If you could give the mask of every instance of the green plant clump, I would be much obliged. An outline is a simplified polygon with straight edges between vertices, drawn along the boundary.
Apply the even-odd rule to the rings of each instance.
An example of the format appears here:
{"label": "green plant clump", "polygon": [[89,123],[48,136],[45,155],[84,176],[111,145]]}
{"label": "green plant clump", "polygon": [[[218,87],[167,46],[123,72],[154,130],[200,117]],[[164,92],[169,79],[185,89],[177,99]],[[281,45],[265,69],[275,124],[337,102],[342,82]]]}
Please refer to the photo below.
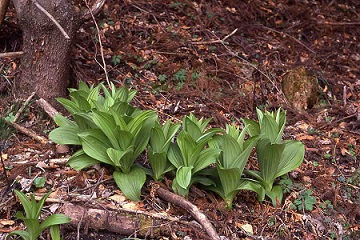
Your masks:
{"label": "green plant clump", "polygon": [[292,140],[282,140],[282,137],[286,121],[286,112],[279,109],[275,112],[263,112],[257,108],[258,122],[248,119],[242,119],[250,136],[260,136],[256,146],[256,154],[260,169],[259,171],[251,170],[246,170],[245,173],[252,178],[245,178],[242,182],[242,188],[245,189],[257,192],[260,201],[264,200],[265,195],[271,199],[274,205],[282,201],[283,192],[280,185],[274,185],[276,178],[277,178],[295,169],[300,166],[304,158],[305,150],[304,146],[300,141]]}
{"label": "green plant clump", "polygon": [[[75,122],[67,119],[61,115],[56,115],[55,120],[59,128],[55,129],[49,134],[49,138],[53,141],[59,144],[70,144],[83,146],[69,160],[68,164],[75,169],[78,170],[100,163],[110,165],[115,168],[113,175],[115,182],[128,198],[135,201],[140,200],[141,189],[146,180],[145,170],[134,162],[145,149],[149,141],[151,128],[155,126],[157,116],[155,111],[143,111],[128,104],[135,95],[135,92],[124,87],[117,89],[112,84],[110,93],[102,83],[96,87],[88,87],[82,82],[78,90],[70,89],[70,100],[61,98],[57,100],[74,116]],[[103,90],[104,98],[100,93],[100,88]]]}
{"label": "green plant clump", "polygon": [[[73,154],[67,163],[76,170],[84,169],[98,163],[106,164],[114,168],[113,176],[116,183],[128,199],[136,201],[140,200],[141,189],[146,180],[146,174],[161,182],[167,172],[173,172],[175,176],[172,183],[173,191],[186,197],[192,184],[198,183],[215,192],[225,200],[226,204],[230,208],[235,197],[240,190],[249,190],[257,192],[259,201],[264,201],[266,195],[270,198],[275,206],[282,201],[283,190],[281,186],[285,183],[276,184],[277,178],[297,168],[303,161],[305,149],[302,143],[294,140],[281,140],[286,122],[286,112],[280,109],[275,112],[263,112],[257,108],[258,121],[242,119],[245,126],[242,130],[234,125],[227,125],[225,130],[220,128],[212,128],[208,126],[211,119],[197,118],[192,114],[183,118],[182,123],[172,124],[170,120],[161,125],[155,111],[149,110],[145,111],[131,105],[130,102],[135,95],[136,91],[123,87],[116,89],[112,82],[109,91],[103,84],[88,87],[85,83],[80,83],[79,89],[70,89],[70,99],[61,98],[57,99],[69,112],[73,116],[73,121],[59,114],[54,119],[59,127],[53,130],[49,135],[50,139],[59,144],[69,144],[81,146],[79,150]],[[255,146],[259,170],[244,170],[249,157]],[[136,160],[146,149],[152,170],[149,170],[137,164]],[[182,81],[183,73],[179,71],[178,80]]]}
{"label": "green plant clump", "polygon": [[24,221],[26,226],[27,230],[16,230],[11,232],[7,237],[18,235],[25,240],[37,240],[40,235],[45,229],[49,228],[52,240],[60,240],[60,234],[59,225],[67,223],[71,221],[69,217],[63,214],[53,214],[49,216],[44,220],[40,224],[39,220],[41,211],[45,201],[51,193],[51,192],[48,193],[41,198],[39,202],[36,202],[34,195],[31,195],[30,201],[25,194],[17,190],[13,190],[19,199],[22,204],[25,211],[25,215],[21,212],[17,212],[15,216],[17,218]]}

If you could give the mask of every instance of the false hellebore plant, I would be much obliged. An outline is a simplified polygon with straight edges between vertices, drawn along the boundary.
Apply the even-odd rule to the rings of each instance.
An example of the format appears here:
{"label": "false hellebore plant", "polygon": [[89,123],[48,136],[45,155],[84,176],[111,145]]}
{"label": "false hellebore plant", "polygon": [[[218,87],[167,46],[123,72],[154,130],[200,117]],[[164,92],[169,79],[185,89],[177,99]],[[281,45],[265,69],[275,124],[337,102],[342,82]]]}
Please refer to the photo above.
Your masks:
{"label": "false hellebore plant", "polygon": [[180,127],[180,123],[171,124],[171,121],[169,120],[162,126],[157,122],[155,126],[151,130],[150,139],[148,147],[148,156],[152,169],[152,177],[157,181],[161,181],[165,173],[169,172],[175,168],[168,160],[167,155],[171,142]]}
{"label": "false hellebore plant", "polygon": [[216,134],[224,130],[217,128],[212,128],[205,130],[211,119],[203,119],[197,120],[193,114],[183,117],[183,128],[178,135],[175,143],[171,143],[168,153],[168,157],[170,161],[176,168],[176,176],[173,180],[172,187],[175,192],[183,196],[188,194],[190,186],[194,183],[200,183],[204,185],[210,185],[214,183],[211,180],[201,173],[202,170],[214,163],[221,150],[213,147],[207,147],[209,140]]}
{"label": "false hellebore plant", "polygon": [[17,190],[13,190],[19,199],[22,204],[25,211],[25,215],[21,212],[17,212],[15,216],[19,219],[24,221],[27,228],[26,231],[22,230],[16,230],[11,232],[8,237],[15,235],[19,235],[21,237],[25,240],[36,240],[45,229],[49,228],[51,237],[54,240],[60,240],[60,234],[59,225],[67,223],[71,221],[69,217],[63,214],[53,214],[49,216],[44,220],[40,224],[39,220],[41,211],[45,201],[51,193],[51,191],[45,195],[37,202],[35,199],[34,195],[31,195],[30,201],[25,194]]}
{"label": "false hellebore plant", "polygon": [[213,191],[220,195],[225,201],[228,208],[231,208],[233,199],[237,193],[241,190],[240,183],[241,176],[252,150],[256,144],[258,136],[254,136],[244,142],[246,128],[241,131],[236,127],[232,125],[226,125],[226,133],[214,137],[209,142],[209,146],[216,148],[221,150],[221,154],[216,158],[216,169],[209,170],[213,173],[209,175],[215,178],[215,186],[208,187],[208,189]]}
{"label": "false hellebore plant", "polygon": [[248,119],[243,119],[245,126],[250,137],[259,136],[259,140],[256,146],[256,153],[260,171],[250,170],[243,171],[254,179],[243,179],[240,188],[250,190],[257,192],[260,201],[264,201],[265,195],[269,197],[274,205],[282,201],[282,189],[279,185],[274,186],[274,183],[277,177],[281,176],[297,168],[303,162],[305,151],[304,146],[300,141],[292,140],[282,140],[282,135],[285,127],[286,119],[286,112],[279,109],[275,112],[263,112],[257,108],[258,122]]}
{"label": "false hellebore plant", "polygon": [[[70,89],[70,96],[71,100],[62,99],[58,99],[61,104],[71,113],[75,120],[74,122],[58,114],[54,119],[59,127],[50,133],[49,138],[59,144],[70,144],[83,146],[69,159],[68,164],[75,169],[78,170],[100,163],[104,163],[113,166],[115,169],[113,176],[116,183],[126,196],[130,199],[135,201],[140,200],[141,189],[146,180],[146,175],[143,168],[135,164],[135,160],[145,149],[148,144],[151,130],[154,126],[157,119],[157,115],[155,111],[143,111],[128,104],[136,93],[124,87],[117,89],[112,84],[112,89],[110,93],[102,84],[96,87],[92,87],[88,88],[85,84],[81,84],[78,90]],[[104,97],[100,95],[100,86],[104,93]]]}

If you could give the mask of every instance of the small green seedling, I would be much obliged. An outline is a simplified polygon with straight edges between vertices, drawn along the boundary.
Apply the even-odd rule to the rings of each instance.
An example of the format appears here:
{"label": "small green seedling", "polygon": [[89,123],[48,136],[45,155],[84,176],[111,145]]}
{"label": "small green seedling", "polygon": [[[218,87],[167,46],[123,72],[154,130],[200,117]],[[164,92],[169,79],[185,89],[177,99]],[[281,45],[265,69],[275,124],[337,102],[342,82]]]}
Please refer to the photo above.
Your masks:
{"label": "small green seedling", "polygon": [[45,229],[49,228],[52,240],[61,240],[60,235],[59,224],[65,224],[71,221],[69,217],[63,214],[54,214],[49,216],[41,222],[39,220],[41,211],[45,201],[51,193],[51,192],[48,193],[41,198],[39,202],[36,201],[34,196],[32,193],[30,201],[25,194],[15,189],[15,193],[19,199],[22,204],[25,211],[26,216],[21,212],[17,212],[15,216],[19,219],[24,221],[26,226],[27,230],[16,230],[11,232],[7,237],[18,235],[25,240],[37,240],[40,235]]}

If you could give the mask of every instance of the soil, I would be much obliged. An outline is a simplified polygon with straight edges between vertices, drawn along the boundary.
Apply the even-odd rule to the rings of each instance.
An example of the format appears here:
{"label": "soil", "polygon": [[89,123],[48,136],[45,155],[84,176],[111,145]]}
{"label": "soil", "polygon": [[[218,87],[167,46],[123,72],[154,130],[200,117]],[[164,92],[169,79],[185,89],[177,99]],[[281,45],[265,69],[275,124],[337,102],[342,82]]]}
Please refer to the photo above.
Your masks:
{"label": "soil", "polygon": [[[242,191],[237,195],[232,209],[227,209],[219,196],[196,187],[191,190],[188,200],[196,205],[209,219],[223,239],[360,239],[360,172],[359,168],[360,150],[360,35],[360,2],[356,0],[342,1],[294,1],[290,0],[218,1],[169,1],[120,1],[108,0],[96,20],[101,32],[102,51],[99,45],[98,35],[93,21],[85,22],[78,32],[73,48],[72,75],[73,88],[81,80],[93,85],[106,80],[102,66],[101,51],[104,55],[109,79],[118,86],[126,85],[138,91],[133,103],[143,109],[156,109],[163,120],[171,118],[178,122],[186,115],[193,113],[198,117],[212,117],[211,126],[223,128],[227,122],[241,124],[241,118],[256,118],[256,108],[271,110],[281,107],[287,111],[287,125],[284,138],[300,140],[306,145],[306,152],[303,164],[285,179],[279,180],[287,191],[280,207],[273,207],[270,201],[259,202],[252,192]],[[1,158],[3,162],[0,166],[0,239],[13,230],[25,227],[13,216],[22,207],[12,194],[12,189],[20,189],[40,194],[51,190],[55,192],[52,198],[78,202],[85,206],[101,208],[112,204],[120,207],[120,203],[108,197],[121,195],[110,176],[108,168],[102,175],[99,168],[78,172],[62,164],[49,163],[50,159],[69,157],[75,148],[57,149],[56,144],[43,144],[11,128],[4,122],[0,120]],[[313,106],[299,112],[284,96],[281,89],[282,77],[289,72],[303,66],[308,72],[317,77],[318,87],[317,101]],[[0,58],[0,115],[5,117],[16,113],[22,104],[12,93],[16,86],[19,58]],[[36,95],[21,114],[17,123],[44,137],[57,126],[35,102]],[[124,200],[132,208],[153,213],[161,212],[191,223],[194,219],[185,211],[158,198],[150,198],[150,186],[144,186],[141,203],[134,203]],[[21,35],[14,10],[11,5],[0,31],[0,47],[3,52],[22,51]],[[120,239],[137,235],[123,236],[107,231],[90,230],[85,231],[63,227],[62,232],[68,239],[109,239]],[[162,239],[204,239],[204,235],[198,228],[169,221],[163,228],[169,228],[171,233]],[[34,187],[33,180],[37,177],[44,177],[46,181],[44,187]],[[45,208],[46,212],[57,211],[58,203],[48,203]],[[247,168],[256,168],[255,154],[248,163]],[[139,161],[146,164],[144,155]]]}

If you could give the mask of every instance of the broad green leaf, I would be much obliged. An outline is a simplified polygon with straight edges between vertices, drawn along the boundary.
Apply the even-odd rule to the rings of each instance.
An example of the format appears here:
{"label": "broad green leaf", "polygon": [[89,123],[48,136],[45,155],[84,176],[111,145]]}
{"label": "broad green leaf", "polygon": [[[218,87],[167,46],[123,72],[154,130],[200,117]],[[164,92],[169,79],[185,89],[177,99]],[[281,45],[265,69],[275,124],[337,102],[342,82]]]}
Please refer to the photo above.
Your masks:
{"label": "broad green leaf", "polygon": [[54,240],[61,240],[60,234],[60,230],[59,225],[55,225],[50,227],[50,231],[51,239]]}
{"label": "broad green leaf", "polygon": [[241,148],[237,141],[233,137],[228,134],[224,134],[222,137],[223,141],[222,147],[222,151],[220,161],[221,166],[226,169],[234,168],[238,167],[235,164],[235,160],[240,156],[241,152]]}
{"label": "broad green leaf", "polygon": [[259,123],[253,120],[249,119],[242,119],[243,122],[246,128],[248,133],[250,136],[251,137],[258,135],[260,135],[260,127]]}
{"label": "broad green leaf", "polygon": [[202,134],[202,136],[201,136],[195,141],[199,144],[204,143],[202,142],[206,142],[206,143],[215,135],[219,133],[224,133],[224,130],[220,128],[211,128],[209,129]]}
{"label": "broad green leaf", "polygon": [[71,221],[71,220],[67,215],[63,214],[53,214],[49,216],[40,224],[40,228],[42,232],[43,231],[47,228],[54,225],[58,225],[67,223]]}
{"label": "broad green leaf", "polygon": [[36,240],[41,233],[41,231],[39,221],[40,220],[36,219],[30,218],[32,219],[27,218],[23,220],[27,228],[27,233],[28,231],[31,240]]}
{"label": "broad green leaf", "polygon": [[88,85],[84,82],[83,81],[79,81],[79,84],[78,89],[85,92],[89,93],[90,91],[90,89]]}
{"label": "broad green leaf", "polygon": [[120,149],[124,150],[128,148],[132,143],[133,142],[133,138],[134,136],[128,131],[123,130],[119,130],[118,133],[117,139],[119,144]]}
{"label": "broad green leaf", "polygon": [[230,166],[238,168],[242,170],[243,170],[253,149],[256,145],[258,140],[258,136],[254,136],[256,137],[252,137],[245,142],[243,147],[245,148],[243,150],[238,157],[233,160],[233,164]]}
{"label": "broad green leaf", "polygon": [[86,112],[79,112],[73,115],[75,121],[78,125],[81,130],[94,129],[98,128],[96,124],[94,122],[92,118],[92,112],[84,113]]}
{"label": "broad green leaf", "polygon": [[9,234],[7,238],[7,239],[11,237],[11,236],[18,235],[24,239],[25,240],[37,240],[35,239],[30,238],[30,236],[28,232],[23,230],[15,230],[10,233]]}
{"label": "broad green leaf", "polygon": [[258,201],[263,201],[265,198],[265,190],[264,186],[260,183],[254,180],[250,179],[242,179],[240,182],[239,187],[238,185],[238,190],[249,190],[257,193],[258,197]]}
{"label": "broad green leaf", "polygon": [[154,122],[151,124],[150,124],[151,126],[149,130],[154,126],[155,122],[155,118],[157,117],[156,112],[151,110],[146,110],[148,111],[144,111],[138,115],[128,123],[128,128],[130,132],[134,135],[136,135],[147,121],[146,120],[150,118],[154,118]]}
{"label": "broad green leaf", "polygon": [[184,121],[183,124],[184,131],[186,131],[192,138],[195,142],[202,134],[202,132],[198,125],[189,119],[190,118],[185,117],[183,121]]}
{"label": "broad green leaf", "polygon": [[86,99],[86,97],[82,97],[80,93],[80,91],[75,91],[71,93],[69,95],[72,102],[75,102],[80,110],[80,111],[84,111],[86,112],[91,110],[91,107],[89,103]]}
{"label": "broad green leaf", "polygon": [[96,110],[93,110],[93,113],[92,118],[94,122],[103,132],[108,138],[114,148],[120,148],[119,144],[118,143],[117,137],[115,134],[116,124],[112,116],[112,115],[109,114],[104,112],[100,112]]}
{"label": "broad green leaf", "polygon": [[157,116],[158,115],[151,115],[143,124],[143,125],[138,133],[134,136],[134,140],[133,143],[135,147],[134,154],[134,155],[139,156],[146,148],[149,142],[150,134],[151,130],[153,127],[155,123]]}
{"label": "broad green leaf", "polygon": [[146,175],[145,173],[140,167],[134,166],[128,174],[119,171],[115,171],[113,174],[114,179],[116,183],[125,196],[131,200],[136,201],[140,201],[141,189],[144,184],[146,180]]}
{"label": "broad green leaf", "polygon": [[259,108],[256,108],[257,115],[258,117],[259,125],[261,126],[263,120],[264,114]]}
{"label": "broad green leaf", "polygon": [[177,169],[176,176],[177,182],[179,186],[185,189],[187,189],[189,186],[191,180],[192,172],[192,167],[181,167]]}
{"label": "broad green leaf", "polygon": [[305,152],[305,148],[303,144],[299,141],[292,140],[288,140],[283,142],[284,146],[284,149],[281,156],[281,159],[278,165],[277,172],[274,177],[278,177],[283,175],[295,169],[300,166],[303,161]]}
{"label": "broad green leaf", "polygon": [[113,163],[109,158],[107,154],[106,150],[111,147],[111,144],[106,136],[103,134],[101,130],[97,129],[91,129],[78,134],[81,140],[84,152],[89,156],[99,161],[107,164],[112,165]]}
{"label": "broad green leaf", "polygon": [[196,175],[192,177],[190,184],[191,185],[195,183],[199,183],[205,186],[215,186],[216,184],[213,180],[206,176],[200,175]]}
{"label": "broad green leaf", "polygon": [[184,163],[182,155],[180,150],[177,144],[175,143],[171,143],[170,148],[169,146],[168,157],[169,161],[177,168],[179,168],[184,165]]}
{"label": "broad green leaf", "polygon": [[174,169],[174,167],[167,159],[167,155],[165,152],[157,153],[152,150],[151,146],[149,146],[148,151],[148,156],[151,167],[153,169],[154,175],[155,180],[160,181],[163,176],[166,173]]}
{"label": "broad green leaf", "polygon": [[94,165],[101,162],[87,155],[83,150],[84,149],[80,149],[72,155],[69,159],[67,163],[69,165],[74,169],[79,171],[80,170]]}
{"label": "broad green leaf", "polygon": [[121,169],[124,173],[128,173],[136,158],[133,154],[134,150],[134,146],[130,146],[124,151],[111,148],[107,149],[107,153],[109,157],[113,162],[113,166],[118,167],[122,168]]}
{"label": "broad green leaf", "polygon": [[[221,182],[222,187],[224,190],[225,199],[223,200],[232,200],[235,195],[234,192],[237,191],[237,187],[239,186],[240,182],[241,174],[241,170],[237,168],[225,169],[220,168],[222,167],[217,167],[218,174]],[[226,202],[229,203],[229,201]]]}
{"label": "broad green leaf", "polygon": [[91,108],[95,108],[96,107],[94,103],[99,101],[100,98],[99,94],[100,96],[100,90],[101,84],[99,84],[99,85],[93,88],[88,95],[87,100],[90,104]]}
{"label": "broad green leaf", "polygon": [[172,187],[173,191],[178,194],[184,197],[188,195],[189,191],[189,188],[182,188],[177,182],[177,178],[174,178],[173,180]]}
{"label": "broad green leaf", "polygon": [[153,150],[153,151],[158,153],[163,151],[163,149],[166,139],[165,141],[165,137],[161,128],[157,127],[155,127],[151,129],[150,140],[149,138],[149,143]]}
{"label": "broad green leaf", "polygon": [[273,118],[268,114],[264,114],[264,117],[262,123],[260,124],[261,134],[263,138],[267,138],[269,139],[271,143],[280,143],[275,141],[278,138],[279,128],[274,118]]}
{"label": "broad green leaf", "polygon": [[79,127],[75,126],[67,125],[55,129],[50,132],[49,135],[49,139],[58,144],[64,144],[81,145],[81,142],[78,136],[78,135],[80,132],[80,131]]}
{"label": "broad green leaf", "polygon": [[256,151],[257,157],[259,163],[260,169],[261,174],[266,184],[266,186],[265,187],[267,191],[271,191],[272,185],[275,179],[278,172],[278,167],[280,163],[282,155],[285,145],[283,144],[271,144],[269,139],[262,139],[258,142]]}
{"label": "broad green leaf", "polygon": [[73,121],[72,121],[69,119],[63,116],[62,114],[58,113],[53,117],[53,118],[55,122],[59,127],[64,126],[77,126],[77,124]]}
{"label": "broad green leaf", "polygon": [[78,107],[76,103],[68,99],[62,98],[56,98],[57,101],[67,110],[68,110],[69,113],[73,115],[76,113],[81,111],[79,107]]}
{"label": "broad green leaf", "polygon": [[283,192],[281,186],[277,185],[273,187],[271,191],[266,191],[266,196],[267,196],[271,199],[273,206],[277,206],[277,203],[281,204],[283,196]]}
{"label": "broad green leaf", "polygon": [[[196,142],[193,139],[189,133],[184,131],[181,131],[178,136],[177,139],[178,146],[181,152],[183,159],[184,166],[188,167],[191,166],[192,166],[191,159],[191,155],[196,155],[196,153],[194,153],[195,149],[197,146]],[[202,149],[199,145],[199,147],[197,153],[198,154]]]}
{"label": "broad green leaf", "polygon": [[120,130],[127,131],[128,131],[127,123],[125,122],[124,118],[121,114],[111,107],[110,109],[109,107],[109,110],[114,119],[116,124],[120,129]]}
{"label": "broad green leaf", "polygon": [[216,162],[216,158],[217,158],[221,151],[220,149],[211,148],[207,148],[203,150],[202,150],[197,159],[193,162],[191,166],[193,167],[193,173],[195,173],[207,167]]}
{"label": "broad green leaf", "polygon": [[112,148],[109,148],[106,150],[107,154],[113,163],[113,166],[118,167],[120,167],[120,161],[121,159],[130,149],[127,151],[120,150]]}

